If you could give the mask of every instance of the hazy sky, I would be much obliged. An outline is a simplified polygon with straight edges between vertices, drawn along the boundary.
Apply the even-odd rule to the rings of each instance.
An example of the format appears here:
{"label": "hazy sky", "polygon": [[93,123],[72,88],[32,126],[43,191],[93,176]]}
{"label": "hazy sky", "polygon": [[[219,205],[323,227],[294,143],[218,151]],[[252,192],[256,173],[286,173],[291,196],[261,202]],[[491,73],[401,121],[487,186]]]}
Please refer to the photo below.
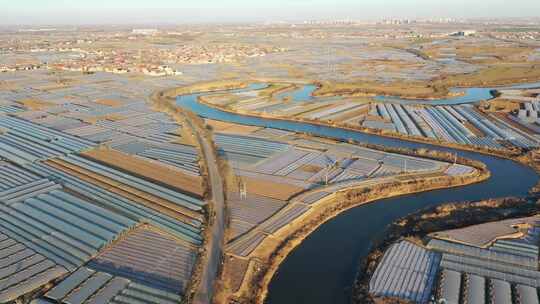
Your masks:
{"label": "hazy sky", "polygon": [[377,19],[393,17],[400,18],[451,17],[531,17],[538,16],[540,11],[540,0],[366,0],[0,0],[0,24],[81,24],[104,23],[182,23],[205,22],[283,21],[295,21],[315,19]]}

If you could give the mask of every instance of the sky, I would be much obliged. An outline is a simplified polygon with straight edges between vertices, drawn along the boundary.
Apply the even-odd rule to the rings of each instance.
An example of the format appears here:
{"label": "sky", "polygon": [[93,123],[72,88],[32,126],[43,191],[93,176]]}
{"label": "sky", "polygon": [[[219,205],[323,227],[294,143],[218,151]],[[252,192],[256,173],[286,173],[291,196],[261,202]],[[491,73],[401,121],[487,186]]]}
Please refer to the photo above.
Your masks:
{"label": "sky", "polygon": [[503,17],[536,17],[540,11],[540,0],[364,0],[0,0],[0,24],[20,25],[31,24],[86,24],[183,23],[287,21],[352,19],[357,20],[377,20],[385,18],[408,18],[415,19],[435,17],[470,18]]}

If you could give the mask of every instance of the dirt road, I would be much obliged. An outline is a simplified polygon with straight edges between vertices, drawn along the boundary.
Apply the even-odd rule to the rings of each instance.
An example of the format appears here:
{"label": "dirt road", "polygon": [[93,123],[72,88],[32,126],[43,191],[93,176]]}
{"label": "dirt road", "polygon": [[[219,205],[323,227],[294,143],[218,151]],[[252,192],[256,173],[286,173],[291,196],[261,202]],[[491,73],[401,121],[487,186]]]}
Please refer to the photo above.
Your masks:
{"label": "dirt road", "polygon": [[193,130],[201,147],[208,171],[209,182],[211,194],[209,202],[212,206],[213,215],[211,217],[209,239],[207,245],[206,259],[202,269],[200,282],[192,303],[201,304],[211,303],[212,296],[214,291],[214,285],[217,279],[217,275],[222,256],[225,227],[225,201],[222,177],[220,173],[213,144],[211,139],[205,137],[205,132],[193,124],[192,125]]}

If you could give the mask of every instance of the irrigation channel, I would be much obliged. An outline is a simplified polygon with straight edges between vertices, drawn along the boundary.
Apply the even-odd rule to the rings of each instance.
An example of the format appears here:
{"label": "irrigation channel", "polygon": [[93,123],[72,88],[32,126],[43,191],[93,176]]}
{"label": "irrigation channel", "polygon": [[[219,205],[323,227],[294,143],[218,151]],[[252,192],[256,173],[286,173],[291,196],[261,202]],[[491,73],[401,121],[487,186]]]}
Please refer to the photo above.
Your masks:
{"label": "irrigation channel", "polygon": [[[481,161],[487,165],[492,174],[491,178],[484,182],[459,188],[438,190],[386,199],[352,209],[339,215],[322,225],[302,242],[285,260],[270,283],[267,304],[331,303],[349,303],[351,289],[360,259],[367,255],[373,241],[382,236],[386,227],[395,220],[419,209],[448,202],[461,201],[470,201],[509,196],[524,197],[530,188],[536,184],[539,178],[531,168],[512,161],[477,153],[389,138],[336,128],[315,125],[308,123],[259,118],[230,113],[207,106],[198,102],[197,98],[203,94],[178,96],[177,105],[192,111],[203,117],[240,124],[274,128],[323,136],[343,140],[353,139],[360,142],[413,149],[425,148],[456,153],[460,156]],[[265,84],[254,84],[245,90],[262,89]]]}

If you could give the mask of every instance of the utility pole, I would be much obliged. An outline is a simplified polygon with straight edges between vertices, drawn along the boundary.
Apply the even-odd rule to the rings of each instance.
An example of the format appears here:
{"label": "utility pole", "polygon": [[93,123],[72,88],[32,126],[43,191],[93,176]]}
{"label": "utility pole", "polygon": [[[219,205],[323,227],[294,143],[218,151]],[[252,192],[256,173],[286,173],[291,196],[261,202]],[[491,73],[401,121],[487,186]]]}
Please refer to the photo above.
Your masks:
{"label": "utility pole", "polygon": [[328,185],[328,177],[330,170],[330,166],[329,164],[326,168],[325,177],[325,185]]}
{"label": "utility pole", "polygon": [[243,200],[247,199],[247,187],[246,183],[242,180],[240,182],[240,199]]}
{"label": "utility pole", "polygon": [[329,178],[329,174],[332,169],[336,168],[340,161],[336,160],[332,163],[327,165],[326,169],[325,178],[325,184],[328,185]]}
{"label": "utility pole", "polygon": [[408,172],[407,171],[407,160],[405,157],[404,162],[404,173]]}
{"label": "utility pole", "polygon": [[332,164],[328,164],[326,169],[325,176],[325,184],[328,185],[329,178],[329,174],[332,169],[333,169],[334,165],[333,162]]}
{"label": "utility pole", "polygon": [[327,70],[329,74],[330,72],[330,54],[331,56],[330,51],[330,47],[328,47],[327,50]]}
{"label": "utility pole", "polygon": [[[335,68],[331,63],[333,48],[329,46],[327,50],[327,70],[329,75],[334,76],[335,73]],[[332,77],[334,78],[336,77]]]}

